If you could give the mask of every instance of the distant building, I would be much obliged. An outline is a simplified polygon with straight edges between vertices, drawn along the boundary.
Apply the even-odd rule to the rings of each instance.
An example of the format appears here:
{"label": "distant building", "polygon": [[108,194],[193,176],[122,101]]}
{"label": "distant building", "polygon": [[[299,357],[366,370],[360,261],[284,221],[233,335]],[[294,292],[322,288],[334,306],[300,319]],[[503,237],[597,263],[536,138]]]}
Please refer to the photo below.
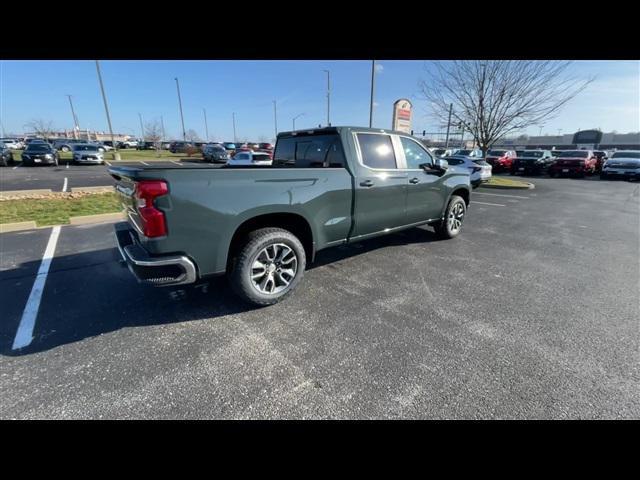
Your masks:
{"label": "distant building", "polygon": [[[100,131],[82,130],[76,131],[74,136],[74,129],[57,131],[51,133],[50,138],[84,139],[92,141],[111,141],[111,135],[107,132]],[[115,141],[124,141],[136,138],[135,136],[118,133],[114,133],[113,136]],[[33,134],[27,134],[24,136],[31,137],[36,136]]]}
{"label": "distant building", "polygon": [[[575,149],[583,146],[590,145],[596,146],[601,149],[640,149],[640,132],[634,132],[623,134],[615,132],[605,133],[600,131],[601,137],[600,142],[587,144],[574,143],[577,132],[572,134],[556,135],[532,136],[507,139],[497,143],[496,147],[502,146],[506,147],[533,148],[552,149],[550,148],[563,149]],[[581,132],[586,134],[586,131]]]}

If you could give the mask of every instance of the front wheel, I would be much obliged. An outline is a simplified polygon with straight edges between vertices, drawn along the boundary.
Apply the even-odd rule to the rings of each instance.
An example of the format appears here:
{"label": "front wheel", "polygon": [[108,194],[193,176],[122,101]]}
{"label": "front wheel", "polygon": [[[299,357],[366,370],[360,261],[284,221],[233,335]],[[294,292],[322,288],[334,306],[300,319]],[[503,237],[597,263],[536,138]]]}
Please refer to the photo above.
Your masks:
{"label": "front wheel", "polygon": [[306,258],[304,248],[299,239],[289,231],[278,228],[263,228],[250,233],[245,240],[232,264],[230,277],[232,289],[244,300],[255,305],[264,306],[275,304],[282,300],[291,293],[302,279],[306,265]]}
{"label": "front wheel", "polygon": [[466,204],[463,198],[454,194],[450,200],[445,213],[444,220],[434,226],[434,230],[439,237],[445,239],[449,239],[454,238],[459,235],[466,212]]}

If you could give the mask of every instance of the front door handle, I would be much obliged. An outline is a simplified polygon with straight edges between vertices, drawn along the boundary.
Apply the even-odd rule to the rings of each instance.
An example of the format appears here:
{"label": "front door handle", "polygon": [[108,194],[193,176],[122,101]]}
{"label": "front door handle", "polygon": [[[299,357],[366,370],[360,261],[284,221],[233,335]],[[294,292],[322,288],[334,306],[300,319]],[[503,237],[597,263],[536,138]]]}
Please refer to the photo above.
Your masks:
{"label": "front door handle", "polygon": [[362,182],[361,181],[360,186],[365,187],[371,187],[375,184],[370,180],[366,180]]}
{"label": "front door handle", "polygon": [[419,183],[419,179],[416,177],[413,178],[408,181],[412,184],[416,184]]}

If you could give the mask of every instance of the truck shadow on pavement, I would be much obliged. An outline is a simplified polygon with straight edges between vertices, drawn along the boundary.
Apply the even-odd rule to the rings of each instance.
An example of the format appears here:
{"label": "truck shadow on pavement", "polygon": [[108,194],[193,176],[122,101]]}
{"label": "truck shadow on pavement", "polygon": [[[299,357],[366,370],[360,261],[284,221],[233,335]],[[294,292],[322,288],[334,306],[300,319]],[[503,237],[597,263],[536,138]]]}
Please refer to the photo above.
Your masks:
{"label": "truck shadow on pavement", "polygon": [[[18,265],[15,269],[0,272],[0,284],[3,304],[8,307],[0,326],[0,355],[14,357],[38,353],[126,328],[152,326],[193,321],[214,321],[218,318],[259,308],[243,302],[235,296],[225,277],[215,277],[192,285],[158,288],[138,283],[127,269],[119,261],[118,251],[114,248],[55,257],[47,278],[33,333],[33,340],[29,346],[15,350],[11,348],[40,262],[29,262]],[[437,241],[436,235],[424,226],[361,242],[320,251],[308,271],[382,248]],[[16,291],[20,285],[19,294],[9,292]]]}

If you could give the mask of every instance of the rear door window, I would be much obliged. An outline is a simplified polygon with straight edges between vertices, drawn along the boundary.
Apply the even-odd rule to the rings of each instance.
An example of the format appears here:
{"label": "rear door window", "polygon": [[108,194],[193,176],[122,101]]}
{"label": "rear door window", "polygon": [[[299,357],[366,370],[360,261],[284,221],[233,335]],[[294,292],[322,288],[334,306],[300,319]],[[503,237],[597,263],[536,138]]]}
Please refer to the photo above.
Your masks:
{"label": "rear door window", "polygon": [[362,157],[363,164],[368,167],[378,169],[397,169],[397,164],[395,154],[390,135],[362,133],[356,133]]}
{"label": "rear door window", "polygon": [[344,157],[339,136],[335,134],[327,135],[316,135],[289,137],[283,137],[278,139],[275,150],[273,164],[275,166],[285,166],[299,168],[311,168],[344,167],[345,163]]}

